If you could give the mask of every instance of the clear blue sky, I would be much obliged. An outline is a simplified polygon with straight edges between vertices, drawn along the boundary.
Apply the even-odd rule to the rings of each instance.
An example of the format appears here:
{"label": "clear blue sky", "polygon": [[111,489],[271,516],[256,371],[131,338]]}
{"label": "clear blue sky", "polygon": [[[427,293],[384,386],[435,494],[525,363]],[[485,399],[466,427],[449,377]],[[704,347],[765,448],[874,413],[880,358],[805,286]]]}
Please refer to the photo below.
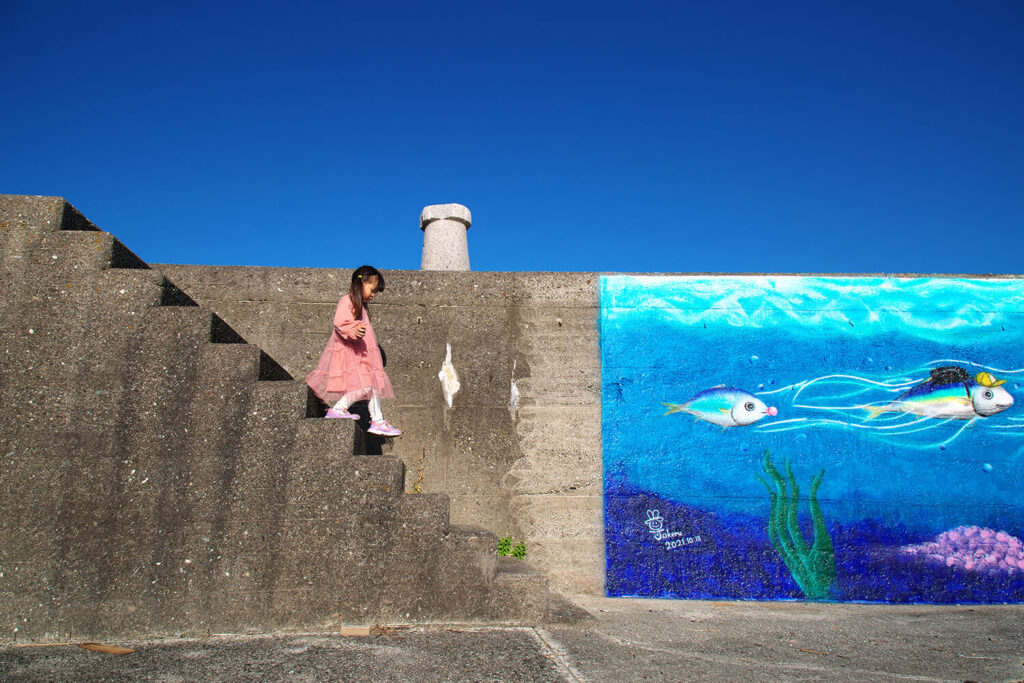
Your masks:
{"label": "clear blue sky", "polygon": [[0,193],[62,195],[149,262],[342,267],[418,268],[422,243],[418,214],[426,204],[460,202],[473,210],[469,252],[474,270],[1024,272],[1024,1],[742,2],[250,2],[48,2],[0,0]]}

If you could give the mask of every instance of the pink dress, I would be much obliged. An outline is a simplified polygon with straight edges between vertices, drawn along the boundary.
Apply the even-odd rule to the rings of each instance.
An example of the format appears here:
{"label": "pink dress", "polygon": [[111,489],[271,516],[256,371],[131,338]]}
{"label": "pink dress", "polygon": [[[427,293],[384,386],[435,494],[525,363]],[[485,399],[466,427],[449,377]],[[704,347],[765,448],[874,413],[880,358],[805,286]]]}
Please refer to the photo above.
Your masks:
{"label": "pink dress", "polygon": [[[378,398],[393,398],[394,394],[390,380],[384,370],[382,359],[375,334],[368,317],[365,304],[359,321],[354,318],[350,295],[345,295],[339,303],[333,321],[334,329],[320,358],[317,368],[306,376],[305,381],[319,397],[329,404],[335,404],[345,393],[370,388]],[[355,330],[361,324],[366,324],[366,333],[359,339]]]}

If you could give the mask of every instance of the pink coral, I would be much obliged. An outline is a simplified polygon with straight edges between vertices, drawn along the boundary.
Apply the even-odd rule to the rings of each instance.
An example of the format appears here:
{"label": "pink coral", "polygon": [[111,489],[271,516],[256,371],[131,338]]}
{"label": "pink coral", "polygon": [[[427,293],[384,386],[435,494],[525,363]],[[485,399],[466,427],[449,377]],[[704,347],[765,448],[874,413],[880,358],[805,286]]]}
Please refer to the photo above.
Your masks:
{"label": "pink coral", "polygon": [[999,572],[1009,574],[1024,572],[1024,542],[1006,532],[975,526],[960,526],[940,534],[935,541],[905,546],[900,549],[902,553],[922,558],[932,562],[962,569],[991,573]]}

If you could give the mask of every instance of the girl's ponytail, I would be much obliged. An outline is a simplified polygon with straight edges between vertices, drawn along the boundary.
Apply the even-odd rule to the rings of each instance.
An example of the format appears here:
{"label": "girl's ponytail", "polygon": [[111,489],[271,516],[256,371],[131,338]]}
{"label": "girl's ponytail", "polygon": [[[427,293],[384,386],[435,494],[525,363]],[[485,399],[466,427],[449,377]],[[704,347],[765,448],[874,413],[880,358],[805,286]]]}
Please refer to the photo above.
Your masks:
{"label": "girl's ponytail", "polygon": [[374,267],[367,265],[363,265],[355,270],[352,275],[352,279],[350,289],[350,298],[352,302],[354,318],[358,321],[361,317],[364,306],[362,285],[365,279],[372,277],[376,277],[378,283],[376,289],[377,292],[382,292],[385,288],[385,280],[379,271]]}

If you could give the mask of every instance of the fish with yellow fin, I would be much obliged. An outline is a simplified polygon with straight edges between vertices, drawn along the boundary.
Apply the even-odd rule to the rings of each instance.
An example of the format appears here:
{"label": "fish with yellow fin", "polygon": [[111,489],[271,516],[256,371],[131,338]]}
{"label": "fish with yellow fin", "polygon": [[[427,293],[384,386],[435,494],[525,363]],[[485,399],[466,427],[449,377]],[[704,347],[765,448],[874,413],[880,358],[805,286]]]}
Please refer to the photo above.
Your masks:
{"label": "fish with yellow fin", "polygon": [[966,369],[958,366],[943,366],[931,370],[929,379],[915,386],[886,405],[862,407],[871,413],[869,417],[873,418],[883,413],[897,412],[914,414],[929,418],[967,420],[979,417],[987,417],[1003,412],[1014,404],[1013,396],[1002,386],[1007,380],[998,380],[989,372],[981,372],[972,377]]}

